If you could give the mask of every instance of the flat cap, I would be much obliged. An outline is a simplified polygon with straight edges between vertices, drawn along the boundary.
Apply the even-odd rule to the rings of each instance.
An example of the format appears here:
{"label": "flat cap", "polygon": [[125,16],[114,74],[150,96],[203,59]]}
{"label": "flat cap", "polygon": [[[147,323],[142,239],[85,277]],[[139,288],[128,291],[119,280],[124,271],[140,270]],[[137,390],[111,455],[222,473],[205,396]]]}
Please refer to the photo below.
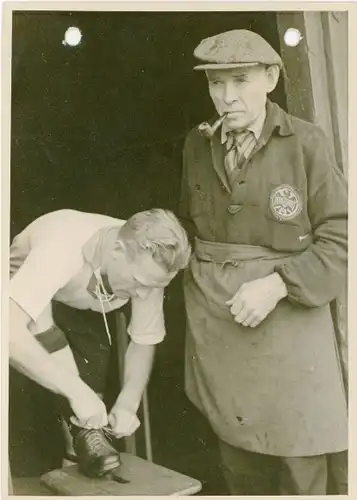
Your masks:
{"label": "flat cap", "polygon": [[260,64],[271,65],[277,64],[281,69],[282,65],[282,61],[279,55],[266,40],[256,33],[248,30],[239,29],[241,30],[232,30],[213,36],[203,39],[194,51],[194,56],[203,63],[194,67],[195,70],[218,69],[225,69],[243,66],[248,66]]}

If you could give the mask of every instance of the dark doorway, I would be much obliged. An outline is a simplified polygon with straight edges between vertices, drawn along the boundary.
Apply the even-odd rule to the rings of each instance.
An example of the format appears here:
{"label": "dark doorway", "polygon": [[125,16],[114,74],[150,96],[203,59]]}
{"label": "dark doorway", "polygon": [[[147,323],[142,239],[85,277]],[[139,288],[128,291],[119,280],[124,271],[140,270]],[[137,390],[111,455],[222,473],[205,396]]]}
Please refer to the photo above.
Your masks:
{"label": "dark doorway", "polygon": [[[202,38],[220,31],[236,28],[247,28],[257,31],[279,51],[275,12],[241,12],[105,12],[19,12],[14,14],[13,35],[12,162],[12,226],[15,232],[42,213],[64,207],[110,214],[114,216],[127,216],[137,210],[157,204],[175,208],[180,167],[180,154],[184,135],[191,127],[210,116],[212,110],[203,75],[193,72],[193,49]],[[70,26],[80,27],[84,40],[77,48],[62,45],[65,30]],[[281,83],[272,98],[285,108],[284,91]]]}
{"label": "dark doorway", "polygon": [[[228,29],[245,28],[258,32],[280,53],[275,12],[22,12],[18,11],[13,17],[11,186],[11,228],[12,236],[41,214],[62,208],[70,208],[125,218],[137,211],[156,206],[165,207],[176,211],[180,187],[181,153],[185,135],[191,127],[208,118],[213,110],[207,91],[204,76],[193,72],[193,50],[202,38]],[[156,462],[196,477],[205,483],[203,494],[225,494],[224,485],[219,473],[219,460],[214,436],[205,421],[186,399],[183,388],[184,314],[180,276],[169,286],[165,306],[168,336],[159,347],[149,392],[151,409],[154,456]],[[77,26],[83,32],[83,42],[75,48],[62,45],[64,33],[69,26]],[[286,109],[286,98],[281,81],[271,98]]]}

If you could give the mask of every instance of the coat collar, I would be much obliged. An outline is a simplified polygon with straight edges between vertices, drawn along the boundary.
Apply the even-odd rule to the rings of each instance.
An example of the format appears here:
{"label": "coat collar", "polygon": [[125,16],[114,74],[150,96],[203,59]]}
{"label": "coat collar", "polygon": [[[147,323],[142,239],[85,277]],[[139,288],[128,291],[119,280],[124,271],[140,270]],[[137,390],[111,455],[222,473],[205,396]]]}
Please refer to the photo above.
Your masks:
{"label": "coat collar", "polygon": [[283,137],[293,135],[294,133],[291,117],[281,108],[277,104],[272,102],[268,98],[266,108],[266,119],[263,128],[261,138],[264,144],[269,140],[271,136],[277,134]]}

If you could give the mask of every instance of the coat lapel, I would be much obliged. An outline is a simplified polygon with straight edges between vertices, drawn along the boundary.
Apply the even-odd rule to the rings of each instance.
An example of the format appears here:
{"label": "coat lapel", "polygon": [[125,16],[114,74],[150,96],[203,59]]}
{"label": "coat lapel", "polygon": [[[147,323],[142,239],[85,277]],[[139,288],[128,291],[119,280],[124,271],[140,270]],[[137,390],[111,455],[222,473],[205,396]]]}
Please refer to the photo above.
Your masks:
{"label": "coat lapel", "polygon": [[231,193],[231,190],[226,172],[224,166],[225,147],[221,143],[218,136],[214,135],[210,140],[211,153],[213,166],[220,180],[228,192]]}

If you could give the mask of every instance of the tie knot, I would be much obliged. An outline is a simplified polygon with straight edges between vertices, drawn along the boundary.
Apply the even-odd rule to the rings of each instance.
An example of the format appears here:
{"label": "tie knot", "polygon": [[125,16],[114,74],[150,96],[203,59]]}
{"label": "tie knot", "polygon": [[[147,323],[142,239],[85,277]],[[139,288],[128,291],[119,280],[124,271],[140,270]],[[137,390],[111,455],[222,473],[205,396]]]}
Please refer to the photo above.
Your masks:
{"label": "tie knot", "polygon": [[235,147],[239,149],[242,145],[244,141],[251,132],[249,130],[245,130],[240,132],[232,131],[228,132],[227,137],[227,149],[231,149],[231,148]]}

